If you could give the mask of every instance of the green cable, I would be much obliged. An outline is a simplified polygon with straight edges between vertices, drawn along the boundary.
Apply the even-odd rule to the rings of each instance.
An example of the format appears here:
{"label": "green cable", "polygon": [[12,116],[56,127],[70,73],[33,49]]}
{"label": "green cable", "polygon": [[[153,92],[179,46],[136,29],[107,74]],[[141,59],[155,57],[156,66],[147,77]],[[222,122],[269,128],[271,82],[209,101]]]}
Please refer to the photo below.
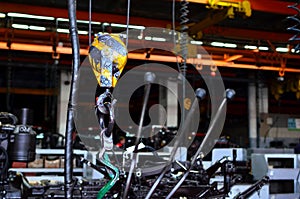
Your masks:
{"label": "green cable", "polygon": [[104,156],[103,160],[101,157],[100,162],[103,164],[107,167],[115,172],[115,174],[114,174],[111,172],[109,172],[109,175],[111,179],[105,186],[101,188],[97,195],[97,199],[102,199],[105,195],[115,184],[118,181],[119,177],[119,171],[117,167],[113,166],[110,162],[108,155],[105,153],[104,152]]}

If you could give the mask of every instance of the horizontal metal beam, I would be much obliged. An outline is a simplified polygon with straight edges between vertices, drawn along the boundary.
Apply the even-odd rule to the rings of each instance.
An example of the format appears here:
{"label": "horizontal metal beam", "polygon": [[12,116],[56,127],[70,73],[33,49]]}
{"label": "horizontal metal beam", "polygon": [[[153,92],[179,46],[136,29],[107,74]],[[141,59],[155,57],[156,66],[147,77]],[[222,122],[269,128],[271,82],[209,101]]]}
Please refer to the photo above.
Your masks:
{"label": "horizontal metal beam", "polygon": [[[17,29],[13,30],[9,28],[0,28],[0,41],[6,42],[10,39],[10,42],[29,43],[37,44],[54,45],[53,41],[59,42],[63,42],[62,44],[65,46],[70,46],[69,42],[69,35],[64,33],[60,33],[54,34],[53,32],[45,31],[37,31]],[[282,33],[277,33],[264,31],[243,29],[213,26],[208,28],[204,29],[203,33],[208,36],[211,35],[218,37],[219,36],[225,38],[239,39],[247,41],[248,40],[264,40],[269,41],[273,43],[288,43],[288,39],[292,37],[292,34]],[[88,47],[88,35],[79,35],[80,42],[82,47]],[[12,34],[12,38],[8,38],[7,34]]]}
{"label": "horizontal metal beam", "polygon": [[206,46],[204,47],[206,51],[212,54],[241,54],[250,58],[251,57],[259,56],[262,57],[271,57],[275,55],[279,55],[284,58],[289,59],[300,59],[300,55],[299,54],[283,53],[271,52],[261,51],[257,52],[254,50],[247,50],[249,49],[244,50],[227,48],[218,48],[210,46]]}
{"label": "horizontal metal beam", "polygon": [[[196,65],[200,64],[204,66],[210,66],[225,67],[229,68],[246,69],[262,70],[273,71],[279,71],[281,67],[267,66],[257,66],[253,64],[237,64],[233,62],[227,62],[223,60],[208,60],[193,58],[188,58],[186,61],[187,63]],[[148,57],[147,60],[151,61],[170,62],[177,62],[178,60],[179,64],[182,60],[182,58],[181,57],[169,56],[155,55],[151,55],[149,59]],[[146,60],[145,55],[138,53],[129,53],[128,57],[129,59]],[[286,72],[291,72],[300,73],[300,69],[287,67],[283,70]]]}
{"label": "horizontal metal beam", "polygon": [[23,88],[14,88],[0,87],[0,93],[4,93],[19,94],[36,95],[44,95],[48,96],[53,95],[58,95],[58,90],[56,89],[41,89]]}
{"label": "horizontal metal beam", "polygon": [[295,3],[283,1],[277,0],[271,0],[273,1],[267,0],[251,0],[251,7],[252,9],[257,11],[273,13],[285,15],[292,15],[296,14],[295,11],[287,7],[290,5],[296,4]]}
{"label": "horizontal metal beam", "polygon": [[207,28],[202,31],[204,35],[212,35],[218,37],[247,40],[268,40],[274,42],[284,43],[288,43],[289,37],[290,39],[293,35],[294,34],[285,33],[281,33],[264,31],[247,29],[238,28],[234,28],[217,26],[212,26]]}
{"label": "horizontal metal beam", "polygon": [[[53,48],[53,46],[47,45],[28,44],[20,43],[11,43],[9,47],[8,47],[6,42],[0,42],[0,49],[15,50],[25,51],[36,52],[54,53]],[[69,47],[63,47],[60,46],[56,47],[56,53],[59,54],[72,54],[72,49]],[[83,55],[88,55],[88,49],[80,49],[80,54]]]}
{"label": "horizontal metal beam", "polygon": [[[52,46],[48,45],[32,44],[12,42],[9,47],[6,42],[1,42],[0,40],[0,49],[7,50],[16,50],[34,52],[38,52],[53,53],[53,49]],[[244,55],[244,56],[249,58],[254,56],[254,55],[258,53],[253,51],[254,50],[249,50],[245,49],[245,50],[238,49],[224,48],[220,48],[209,46],[195,46],[195,50],[197,50],[197,48],[201,48],[200,53],[202,48],[203,48],[207,51],[210,56],[218,55],[231,54],[235,55],[238,54]],[[134,40],[129,40],[130,45],[131,47],[136,49],[140,48],[144,46],[157,46],[157,50],[162,45],[168,49],[172,49],[173,44],[168,42],[164,42],[164,43],[148,41]],[[61,54],[72,54],[72,51],[70,47],[57,46],[56,49],[56,53]],[[300,59],[300,55],[296,54],[278,54],[287,59]],[[259,52],[260,57],[269,57],[274,56],[274,53],[270,52]],[[88,55],[88,48],[81,48],[80,51],[81,55]],[[142,43],[144,45],[141,45],[141,41]]]}
{"label": "horizontal metal beam", "polygon": [[[223,60],[208,60],[192,58],[188,58],[190,59],[187,59],[187,63],[194,64],[200,64],[204,66],[212,66],[233,68],[246,69],[266,70],[273,71],[279,71],[281,67],[267,66],[257,66],[253,64],[237,64],[233,62],[227,62]],[[179,62],[181,61],[181,57],[172,56],[156,55],[151,55],[150,58],[145,58],[145,54],[137,53],[129,53],[128,56],[129,59],[144,60],[164,62]],[[29,44],[31,45],[14,43],[11,45],[11,49],[14,50],[32,51],[45,52],[51,53],[52,51],[52,47],[50,46],[35,45]],[[71,54],[71,48],[63,47],[58,47],[57,50],[58,53],[69,54]],[[286,67],[284,72],[293,72],[300,73],[300,69]],[[7,49],[6,43],[0,42],[0,49]],[[82,55],[87,55],[89,50],[85,49],[81,49],[81,51],[80,51]]]}

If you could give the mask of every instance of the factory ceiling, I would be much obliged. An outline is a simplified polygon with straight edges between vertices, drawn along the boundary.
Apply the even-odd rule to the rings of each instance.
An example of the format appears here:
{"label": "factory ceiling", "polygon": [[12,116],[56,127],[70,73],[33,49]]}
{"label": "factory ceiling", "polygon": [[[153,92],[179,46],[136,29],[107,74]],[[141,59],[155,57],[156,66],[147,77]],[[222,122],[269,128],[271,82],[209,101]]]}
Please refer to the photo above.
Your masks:
{"label": "factory ceiling", "polygon": [[[287,29],[298,24],[287,18],[298,14],[295,10],[288,7],[294,5],[296,1],[278,0],[253,0],[249,1],[243,0],[219,1],[219,5],[212,5],[218,1],[204,0],[190,0],[187,9],[187,14],[190,37],[202,44],[213,57],[214,60],[223,61],[234,56],[235,63],[240,64],[263,65],[279,67],[284,63],[288,68],[299,69],[299,56],[293,48],[296,44],[288,41],[297,33]],[[69,35],[65,33],[69,28],[67,20],[68,16],[67,1],[54,0],[50,1],[38,0],[29,1],[17,0],[11,0],[7,2],[0,2],[0,13],[5,14],[0,20],[0,49],[4,50],[11,49],[19,50],[26,47],[21,46],[13,48],[12,43],[44,45],[57,47],[58,43],[70,48]],[[154,0],[150,1],[138,0],[130,1],[129,23],[133,25],[148,27],[172,28],[172,20],[175,19],[175,28],[180,32],[180,19],[182,4],[178,0],[174,5],[172,0]],[[125,31],[128,7],[127,1],[121,0],[113,1],[107,0],[101,1],[83,0],[77,2],[77,19],[89,21],[89,9],[91,13],[91,19],[94,23],[91,27],[92,33],[106,31],[105,26],[110,23],[113,32]],[[81,32],[80,39],[81,48],[88,49],[89,39],[87,34],[89,28],[87,23],[78,23],[78,28]],[[53,20],[32,19],[16,17],[16,13],[53,17]],[[234,44],[233,47],[225,48],[221,44]],[[235,7],[235,2],[249,2],[250,4],[239,4]],[[43,30],[36,30],[35,27],[46,28]],[[5,61],[4,52],[0,60]],[[223,6],[222,2],[232,2]],[[237,68],[243,68],[243,65],[236,65]],[[18,26],[24,24],[26,28]],[[214,41],[218,45],[211,45]],[[29,45],[30,50],[35,49]],[[222,62],[220,66],[227,65]]]}

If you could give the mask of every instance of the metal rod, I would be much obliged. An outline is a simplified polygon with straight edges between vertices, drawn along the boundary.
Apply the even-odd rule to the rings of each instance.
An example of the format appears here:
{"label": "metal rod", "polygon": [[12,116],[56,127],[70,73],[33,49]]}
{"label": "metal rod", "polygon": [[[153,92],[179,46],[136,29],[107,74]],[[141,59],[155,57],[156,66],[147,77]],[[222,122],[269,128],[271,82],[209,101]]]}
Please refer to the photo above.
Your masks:
{"label": "metal rod", "polygon": [[254,184],[242,192],[238,194],[233,198],[236,199],[244,199],[248,198],[253,195],[255,191],[259,191],[265,184],[269,183],[269,178],[268,176],[264,176],[261,180],[258,181]]}
{"label": "metal rod", "polygon": [[68,8],[70,28],[70,32],[72,48],[73,59],[72,68],[72,77],[69,98],[67,114],[67,120],[65,138],[65,164],[64,162],[65,174],[64,178],[65,182],[65,198],[72,199],[73,175],[73,148],[72,135],[75,130],[74,119],[74,108],[76,104],[76,98],[78,78],[78,72],[80,64],[80,50],[76,18],[76,0],[68,0]]}
{"label": "metal rod", "polygon": [[81,162],[94,169],[100,173],[104,176],[108,178],[109,178],[109,177],[108,173],[103,170],[102,169],[99,165],[96,165],[91,162],[83,157],[79,156]]}
{"label": "metal rod", "polygon": [[131,182],[132,175],[136,165],[137,153],[137,151],[141,135],[143,125],[146,109],[146,108],[150,94],[151,87],[151,83],[153,82],[155,77],[153,73],[149,72],[148,71],[145,75],[145,80],[147,81],[146,90],[145,95],[144,93],[144,98],[142,110],[137,134],[135,142],[135,148],[133,152],[133,157],[131,163],[130,169],[128,175],[125,190],[123,195],[123,199],[126,199],[127,197]]}
{"label": "metal rod", "polygon": [[[191,161],[190,167],[189,168],[180,180],[176,185],[171,191],[166,198],[166,199],[170,199],[175,193],[185,180],[189,174],[194,164],[199,156],[199,155],[202,156],[207,154],[211,149],[206,149],[205,148],[205,147],[210,141],[214,128],[217,123],[220,116],[222,112],[222,110],[225,106],[227,101],[227,99],[232,99],[235,93],[233,90],[229,89],[227,89],[225,93],[225,96],[220,105],[210,125],[205,137],[197,151],[194,155]],[[210,148],[211,147],[206,147],[206,148]]]}
{"label": "metal rod", "polygon": [[184,122],[182,130],[179,130],[178,133],[178,138],[177,138],[170,155],[170,157],[164,168],[161,173],[152,186],[150,190],[146,196],[145,199],[149,199],[152,195],[159,184],[163,178],[165,174],[169,169],[169,164],[171,164],[174,160],[175,155],[180,143],[183,139],[184,135],[186,135],[186,133],[189,127],[189,125],[193,118],[194,114],[194,113],[198,107],[198,100],[197,98],[202,99],[205,97],[206,93],[205,89],[199,88],[196,91],[196,95],[197,97],[193,102],[192,106],[190,110],[187,115],[186,119]]}

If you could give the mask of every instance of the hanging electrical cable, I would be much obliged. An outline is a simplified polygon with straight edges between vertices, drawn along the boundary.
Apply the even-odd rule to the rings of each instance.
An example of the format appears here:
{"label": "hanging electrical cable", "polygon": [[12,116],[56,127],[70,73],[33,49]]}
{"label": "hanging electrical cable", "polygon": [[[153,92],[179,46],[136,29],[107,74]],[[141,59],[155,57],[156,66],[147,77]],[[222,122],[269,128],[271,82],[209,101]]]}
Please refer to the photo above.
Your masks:
{"label": "hanging electrical cable", "polygon": [[294,48],[296,53],[300,52],[300,9],[298,8],[300,4],[300,0],[298,0],[298,2],[290,6],[287,7],[293,9],[297,12],[295,15],[287,17],[287,18],[295,23],[293,26],[287,28],[287,30],[295,32],[295,35],[289,39],[289,41],[290,43],[295,45],[295,47]]}
{"label": "hanging electrical cable", "polygon": [[91,11],[92,5],[92,0],[89,0],[89,32],[88,30],[89,34],[88,32],[89,42],[89,46],[91,43],[91,32],[92,32],[91,28],[92,14],[92,9]]}
{"label": "hanging electrical cable", "polygon": [[68,0],[68,9],[70,28],[70,32],[73,58],[72,63],[72,78],[70,91],[69,98],[67,113],[67,121],[65,137],[65,164],[64,162],[65,174],[64,178],[65,182],[65,199],[71,199],[72,197],[74,184],[73,179],[73,144],[72,139],[73,133],[75,129],[74,118],[74,109],[76,105],[77,88],[78,80],[79,75],[78,75],[80,64],[80,50],[78,32],[77,28],[76,15],[76,0]]}
{"label": "hanging electrical cable", "polygon": [[105,153],[103,157],[103,158],[100,159],[100,162],[104,165],[105,165],[107,169],[109,169],[110,172],[108,172],[109,177],[111,178],[99,191],[97,195],[97,199],[102,199],[106,194],[116,183],[119,179],[119,172],[118,168],[111,164],[110,160],[107,154]]}
{"label": "hanging electrical cable", "polygon": [[174,0],[172,2],[172,32],[174,47],[176,44],[175,29],[175,9],[176,1]]}
{"label": "hanging electrical cable", "polygon": [[128,39],[129,35],[129,30],[130,16],[130,0],[128,0],[127,11],[127,15],[126,30],[126,45],[125,43],[126,47],[127,49],[128,47],[128,43],[129,37]]}

